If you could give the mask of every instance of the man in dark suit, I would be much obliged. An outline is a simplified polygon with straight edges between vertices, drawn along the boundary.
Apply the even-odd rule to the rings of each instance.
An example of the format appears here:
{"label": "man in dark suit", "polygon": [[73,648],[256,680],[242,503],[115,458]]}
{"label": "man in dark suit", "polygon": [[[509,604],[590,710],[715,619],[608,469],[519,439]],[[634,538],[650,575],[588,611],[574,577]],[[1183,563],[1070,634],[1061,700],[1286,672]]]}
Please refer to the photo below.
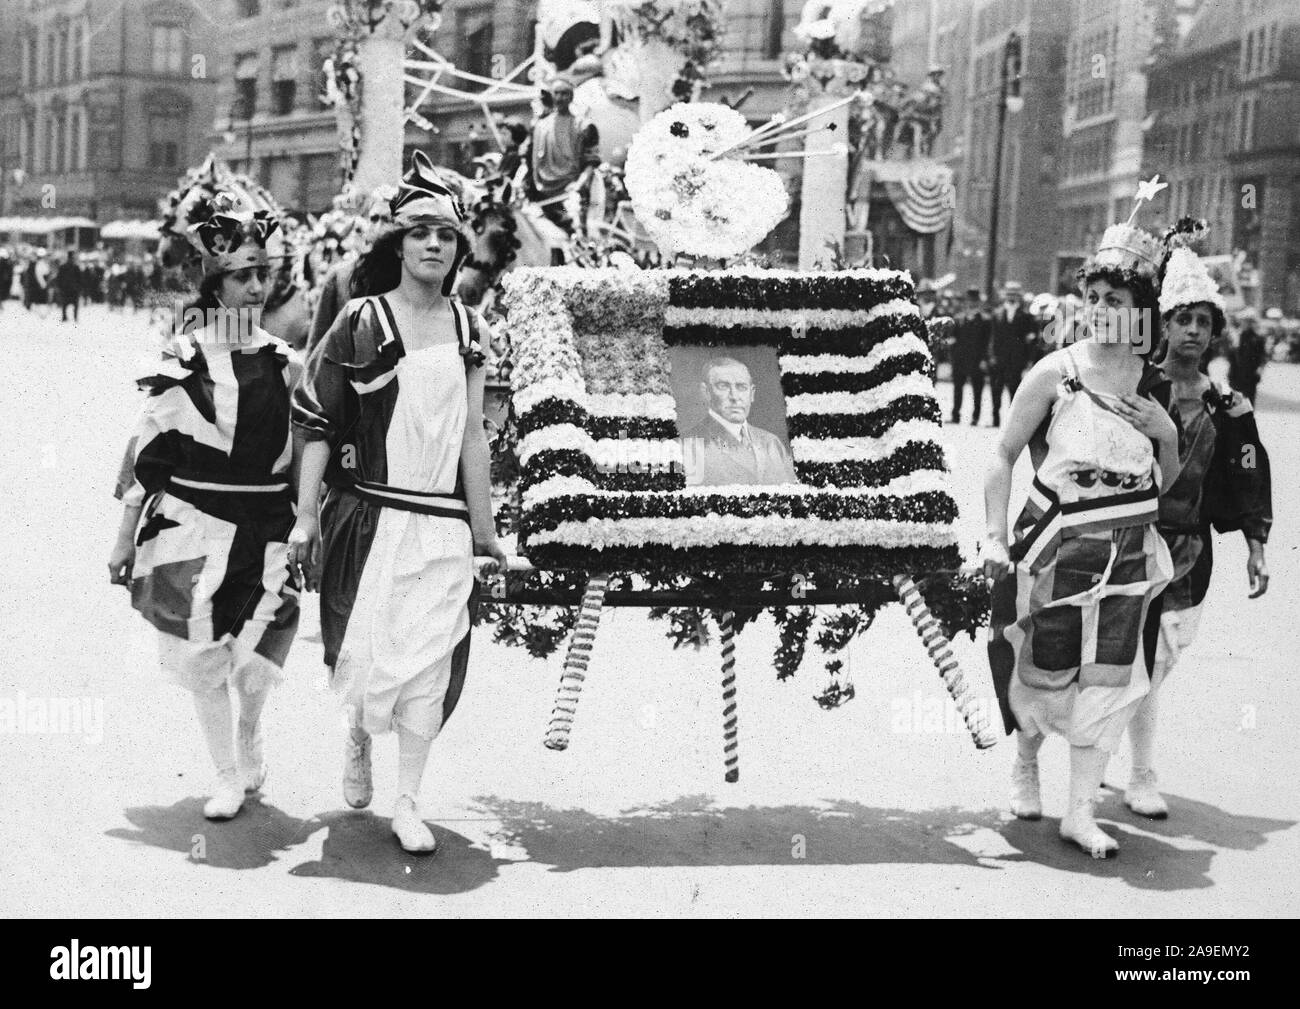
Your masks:
{"label": "man in dark suit", "polygon": [[791,452],[780,437],[747,422],[755,397],[754,383],[747,366],[734,358],[719,356],[706,361],[701,372],[701,394],[710,409],[704,420],[682,435],[682,447],[686,486],[746,485],[792,483],[796,481]]}
{"label": "man in dark suit", "polygon": [[1000,426],[1002,390],[1007,389],[1009,403],[1013,399],[1029,359],[1029,349],[1037,334],[1037,324],[1023,304],[1023,287],[1015,281],[1004,284],[1002,302],[994,311],[991,323],[989,370],[994,426]]}
{"label": "man in dark suit", "polygon": [[960,423],[965,384],[969,382],[972,393],[972,406],[971,425],[977,425],[980,419],[990,336],[990,321],[982,311],[982,299],[979,289],[971,288],[966,291],[964,308],[956,323],[950,354],[952,363],[952,376],[954,395],[951,423]]}

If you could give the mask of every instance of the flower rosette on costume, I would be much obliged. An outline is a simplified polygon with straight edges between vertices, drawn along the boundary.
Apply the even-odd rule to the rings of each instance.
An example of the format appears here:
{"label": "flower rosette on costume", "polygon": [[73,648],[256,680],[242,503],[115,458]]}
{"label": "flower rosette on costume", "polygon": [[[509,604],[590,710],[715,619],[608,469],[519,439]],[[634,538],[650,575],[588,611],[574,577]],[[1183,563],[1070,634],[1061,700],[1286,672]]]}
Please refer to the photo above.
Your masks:
{"label": "flower rosette on costume", "polygon": [[657,244],[668,254],[680,252],[723,259],[739,256],[763,239],[787,214],[788,198],[782,178],[774,171],[740,161],[740,146],[751,132],[743,116],[727,106],[709,103],[678,104],[658,114],[637,133],[628,152],[625,180],[635,213]]}

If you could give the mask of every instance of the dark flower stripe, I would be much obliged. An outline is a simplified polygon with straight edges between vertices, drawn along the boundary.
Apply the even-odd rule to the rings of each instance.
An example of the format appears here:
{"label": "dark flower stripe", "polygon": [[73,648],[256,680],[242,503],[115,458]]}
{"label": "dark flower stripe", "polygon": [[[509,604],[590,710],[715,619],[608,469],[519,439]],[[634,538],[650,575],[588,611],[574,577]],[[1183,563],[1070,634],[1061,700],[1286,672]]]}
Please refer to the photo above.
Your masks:
{"label": "dark flower stripe", "polygon": [[619,438],[667,440],[678,436],[675,420],[635,416],[615,416],[593,415],[573,401],[550,397],[540,402],[518,419],[519,438],[545,428],[559,424],[571,424],[584,429],[592,438],[613,439]]}
{"label": "dark flower stripe", "polygon": [[525,491],[551,477],[566,476],[588,480],[601,490],[630,492],[637,491],[675,491],[685,487],[684,473],[679,469],[655,469],[644,472],[601,472],[589,456],[577,450],[545,450],[536,454],[522,470],[520,481],[520,491]]}
{"label": "dark flower stripe", "polygon": [[796,474],[802,482],[812,486],[833,486],[840,487],[883,486],[898,477],[925,470],[947,471],[942,447],[934,441],[912,441],[882,459],[870,461],[853,460],[829,463],[821,462],[796,462]]}
{"label": "dark flower stripe", "polygon": [[787,396],[835,392],[861,392],[883,384],[902,375],[916,373],[926,374],[929,364],[929,356],[920,352],[912,352],[883,360],[877,367],[865,372],[783,372],[781,379],[783,390]]}
{"label": "dark flower stripe", "polygon": [[663,337],[666,345],[709,346],[776,346],[781,354],[815,355],[822,354],[862,355],[889,338],[911,332],[928,345],[928,337],[924,322],[919,316],[884,315],[862,325],[837,328],[809,327],[802,338],[796,338],[791,328],[785,325],[759,326],[717,326],[712,324],[664,325]]}
{"label": "dark flower stripe", "polygon": [[905,496],[887,495],[851,498],[827,494],[793,494],[757,493],[742,498],[717,495],[696,495],[596,497],[569,495],[554,497],[525,510],[520,525],[522,535],[529,536],[544,530],[553,530],[566,521],[697,518],[716,515],[743,518],[774,516],[796,519],[847,520],[878,520],[894,522],[952,523],[957,515],[957,505],[949,494],[938,491],[927,491]]}
{"label": "dark flower stripe", "polygon": [[595,482],[597,475],[595,463],[587,454],[575,449],[547,449],[536,453],[522,468],[520,484],[521,490],[526,490],[546,479],[557,476],[577,477]]}
{"label": "dark flower stripe", "polygon": [[669,306],[690,308],[825,309],[869,309],[884,302],[897,299],[912,299],[915,286],[907,276],[900,275],[881,281],[875,281],[830,274],[820,276],[779,278],[762,276],[704,275],[671,278],[669,282]]}
{"label": "dark flower stripe", "polygon": [[958,546],[881,548],[872,546],[798,547],[725,546],[691,549],[659,547],[594,549],[557,544],[523,545],[530,562],[540,567],[561,569],[568,568],[614,573],[633,572],[666,578],[694,574],[778,575],[801,572],[848,578],[890,578],[896,574],[917,574],[957,568],[962,560]]}
{"label": "dark flower stripe", "polygon": [[910,420],[941,420],[941,410],[937,400],[930,396],[906,395],[890,402],[884,409],[862,414],[796,414],[787,418],[787,426],[790,437],[805,437],[817,439],[860,437],[878,438],[898,423]]}
{"label": "dark flower stripe", "polygon": [[609,491],[637,492],[656,491],[675,491],[685,488],[685,475],[681,469],[657,469],[652,471],[642,473],[626,472],[597,472],[595,483],[599,489]]}

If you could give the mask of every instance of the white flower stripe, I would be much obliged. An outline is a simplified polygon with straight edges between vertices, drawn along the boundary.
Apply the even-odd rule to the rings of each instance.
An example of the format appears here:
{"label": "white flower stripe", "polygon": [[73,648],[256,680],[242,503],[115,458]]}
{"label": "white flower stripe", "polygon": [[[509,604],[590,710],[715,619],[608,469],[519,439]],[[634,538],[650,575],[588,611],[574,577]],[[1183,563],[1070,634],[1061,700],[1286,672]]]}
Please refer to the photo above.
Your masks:
{"label": "white flower stripe", "polygon": [[571,424],[556,424],[532,432],[520,439],[518,453],[521,465],[526,465],[537,452],[551,450],[575,450],[591,457],[594,451],[594,440],[583,430]]}
{"label": "white flower stripe", "polygon": [[665,325],[677,327],[700,325],[725,328],[741,326],[759,328],[789,328],[801,322],[811,328],[832,329],[864,326],[884,316],[910,317],[920,315],[915,303],[901,299],[895,299],[866,310],[834,309],[785,309],[773,310],[751,309],[688,308],[669,306],[665,313]]}
{"label": "white flower stripe", "polygon": [[929,356],[929,347],[913,333],[907,333],[892,337],[871,348],[867,354],[860,357],[852,357],[841,355],[783,355],[778,359],[782,373],[812,374],[823,373],[843,374],[868,372],[873,370],[885,360],[918,352]]}
{"label": "white flower stripe", "polygon": [[941,426],[938,422],[925,420],[909,420],[895,425],[879,438],[855,437],[819,439],[803,437],[791,438],[791,449],[796,462],[819,463],[850,461],[875,461],[891,455],[910,442],[940,443]]}
{"label": "white flower stripe", "polygon": [[676,406],[674,398],[671,394],[588,394],[586,408],[593,416],[608,417],[640,417],[673,420],[676,416]]}
{"label": "white flower stripe", "polygon": [[910,373],[898,376],[876,387],[859,392],[838,391],[825,393],[810,393],[787,397],[786,410],[788,416],[812,414],[858,414],[879,411],[900,398],[911,395],[933,398],[934,385],[926,374]]}
{"label": "white flower stripe", "polygon": [[702,548],[726,545],[745,545],[778,547],[817,546],[943,547],[955,545],[957,538],[952,526],[946,523],[897,522],[877,519],[819,519],[776,516],[745,517],[710,515],[678,518],[593,519],[560,523],[555,529],[538,532],[528,538],[528,545],[559,544],[595,549],[665,545],[677,548]]}
{"label": "white flower stripe", "polygon": [[522,419],[526,414],[542,402],[549,399],[572,402],[585,409],[588,396],[581,376],[566,376],[557,378],[549,378],[533,383],[521,388],[516,386],[511,393],[517,416]]}
{"label": "white flower stripe", "polygon": [[681,467],[683,457],[678,439],[633,439],[629,438],[593,439],[583,430],[571,424],[554,424],[530,433],[520,440],[518,452],[521,465],[525,465],[539,452],[549,450],[576,450],[590,457],[598,467],[614,470],[621,470],[634,465],[642,465],[654,470]]}

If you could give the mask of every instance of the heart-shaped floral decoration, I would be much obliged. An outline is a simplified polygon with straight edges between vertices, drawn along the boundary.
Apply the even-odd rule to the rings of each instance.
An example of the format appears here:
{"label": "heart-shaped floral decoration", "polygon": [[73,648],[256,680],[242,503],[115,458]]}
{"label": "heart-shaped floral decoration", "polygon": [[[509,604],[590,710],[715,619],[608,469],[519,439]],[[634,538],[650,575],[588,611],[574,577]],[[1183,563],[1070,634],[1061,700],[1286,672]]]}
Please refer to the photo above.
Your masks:
{"label": "heart-shaped floral decoration", "polygon": [[671,254],[679,252],[724,259],[740,255],[762,240],[787,214],[788,198],[782,178],[774,171],[740,160],[739,145],[752,133],[742,114],[724,105],[711,103],[679,103],[658,114],[638,131],[628,151],[625,179],[635,213],[662,251]]}

